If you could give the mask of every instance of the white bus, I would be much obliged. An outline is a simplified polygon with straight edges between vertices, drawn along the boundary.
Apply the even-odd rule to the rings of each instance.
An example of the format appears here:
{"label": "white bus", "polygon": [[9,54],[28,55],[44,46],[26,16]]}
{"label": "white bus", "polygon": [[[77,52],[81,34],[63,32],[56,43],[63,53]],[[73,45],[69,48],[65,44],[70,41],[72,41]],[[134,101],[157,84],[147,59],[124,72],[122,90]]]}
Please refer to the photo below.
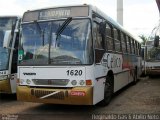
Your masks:
{"label": "white bus", "polygon": [[20,18],[21,17],[13,16],[0,16],[0,93],[16,93],[16,88],[17,74],[17,70],[18,54],[18,50],[19,34]]}
{"label": "white bus", "polygon": [[21,36],[19,50],[18,78],[19,84],[17,88],[17,99],[23,101],[59,104],[86,105],[94,105],[100,102],[103,105],[107,105],[110,101],[113,93],[130,83],[135,82],[141,73],[141,61],[140,52],[141,46],[137,38],[133,36],[109,17],[92,5],[81,5],[77,6],[65,6],[29,11],[24,13],[21,26]]}
{"label": "white bus", "polygon": [[[153,76],[158,76],[160,73],[160,47],[158,44],[155,48],[155,41],[153,40],[149,40],[151,41],[147,41],[146,44],[145,48],[144,49],[145,62],[144,63],[144,69],[143,73],[148,76],[152,77]],[[159,41],[159,36],[158,38],[158,43]]]}

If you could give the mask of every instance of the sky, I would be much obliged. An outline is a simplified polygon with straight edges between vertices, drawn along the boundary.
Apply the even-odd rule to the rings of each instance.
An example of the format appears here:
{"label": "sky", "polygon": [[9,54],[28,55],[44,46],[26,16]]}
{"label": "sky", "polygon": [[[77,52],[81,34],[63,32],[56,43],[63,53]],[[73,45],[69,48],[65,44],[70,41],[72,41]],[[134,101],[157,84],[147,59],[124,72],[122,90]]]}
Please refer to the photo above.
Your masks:
{"label": "sky", "polygon": [[[125,28],[134,34],[138,36],[141,35],[150,36],[153,29],[153,28],[157,26],[159,21],[159,13],[157,5],[155,0],[123,0],[123,11],[124,9],[123,18],[124,18],[123,25]],[[30,10],[38,9],[42,8],[58,6],[65,5],[75,5],[87,3],[87,4],[91,4],[98,7],[101,10],[115,20],[116,20],[117,14],[117,4],[116,6],[117,0],[0,0],[0,16],[7,15],[17,15],[22,16],[25,11]]]}

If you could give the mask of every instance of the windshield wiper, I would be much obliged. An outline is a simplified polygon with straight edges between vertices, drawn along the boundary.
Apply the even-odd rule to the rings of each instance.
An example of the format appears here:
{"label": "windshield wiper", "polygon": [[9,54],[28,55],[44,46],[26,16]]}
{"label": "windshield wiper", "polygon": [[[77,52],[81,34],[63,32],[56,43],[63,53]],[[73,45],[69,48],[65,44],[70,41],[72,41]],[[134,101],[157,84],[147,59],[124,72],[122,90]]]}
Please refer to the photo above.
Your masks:
{"label": "windshield wiper", "polygon": [[[55,46],[57,46],[57,40],[59,36],[59,34],[60,36],[63,31],[72,20],[72,17],[68,17],[63,23],[61,26],[60,25],[55,34],[56,35]],[[48,61],[49,59],[48,63],[50,64],[51,63],[50,59],[51,61],[50,56],[51,43],[51,39],[50,39],[49,52],[49,57]]]}
{"label": "windshield wiper", "polygon": [[42,30],[38,22],[35,20],[34,23],[35,23],[37,28],[38,28],[38,32],[39,32],[41,38],[41,34],[42,36],[42,44],[44,47],[44,30]]}
{"label": "windshield wiper", "polygon": [[59,36],[67,26],[72,20],[72,17],[68,17],[67,20],[65,20],[61,26],[60,26],[56,32],[56,40],[57,40]]}

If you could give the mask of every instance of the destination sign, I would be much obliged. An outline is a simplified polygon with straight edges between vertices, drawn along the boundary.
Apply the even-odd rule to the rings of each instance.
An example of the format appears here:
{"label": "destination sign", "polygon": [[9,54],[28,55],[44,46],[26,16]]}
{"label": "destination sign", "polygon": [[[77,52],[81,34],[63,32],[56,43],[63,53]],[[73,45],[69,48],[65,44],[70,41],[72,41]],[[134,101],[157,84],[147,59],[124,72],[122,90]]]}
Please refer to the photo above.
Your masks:
{"label": "destination sign", "polygon": [[63,7],[44,9],[32,11],[28,11],[24,13],[23,17],[22,22],[28,22],[37,20],[41,20],[56,19],[60,18],[73,17],[85,17],[89,16],[89,10],[88,6],[72,6],[74,7],[68,6],[70,7]]}
{"label": "destination sign", "polygon": [[40,12],[39,19],[43,20],[44,19],[56,18],[69,17],[70,15],[71,10],[69,9],[52,9],[50,10],[45,10]]}

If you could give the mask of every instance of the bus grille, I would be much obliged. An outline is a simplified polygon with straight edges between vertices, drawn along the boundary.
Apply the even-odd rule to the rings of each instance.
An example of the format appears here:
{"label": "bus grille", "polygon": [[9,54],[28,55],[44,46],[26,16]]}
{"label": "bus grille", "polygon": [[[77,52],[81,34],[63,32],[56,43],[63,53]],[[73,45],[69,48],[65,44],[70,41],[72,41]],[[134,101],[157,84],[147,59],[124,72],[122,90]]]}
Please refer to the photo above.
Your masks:
{"label": "bus grille", "polygon": [[35,79],[31,80],[33,81],[35,85],[52,85],[65,86],[68,84],[69,80],[67,79]]}
{"label": "bus grille", "polygon": [[[40,90],[37,90],[31,89],[31,95],[35,96],[37,98],[41,98],[42,97],[50,94],[55,92],[57,91]],[[68,92],[66,91],[61,91],[57,93],[47,97],[44,99],[57,99],[62,100],[66,98],[64,97],[68,97]]]}

